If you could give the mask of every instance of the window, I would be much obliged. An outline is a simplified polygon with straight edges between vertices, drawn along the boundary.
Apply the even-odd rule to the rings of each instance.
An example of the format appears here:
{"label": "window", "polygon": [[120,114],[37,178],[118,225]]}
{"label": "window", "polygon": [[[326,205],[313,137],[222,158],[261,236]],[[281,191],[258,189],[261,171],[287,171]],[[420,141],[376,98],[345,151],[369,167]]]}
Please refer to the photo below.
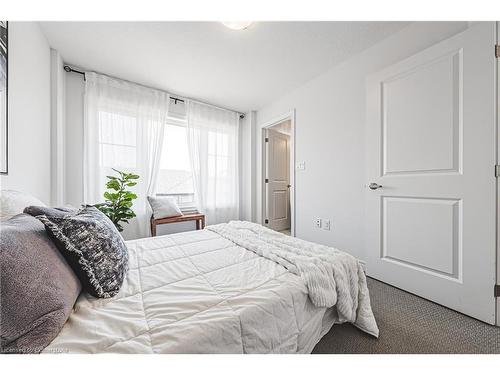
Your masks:
{"label": "window", "polygon": [[190,161],[186,128],[184,123],[179,121],[172,122],[166,125],[159,173],[157,183],[157,195],[174,197],[182,211],[187,213],[196,210],[194,198],[194,187],[192,170]]}
{"label": "window", "polygon": [[137,167],[137,143],[136,118],[121,114],[103,111],[99,111],[99,135],[100,157],[100,166],[107,168],[114,168],[132,170]]}
{"label": "window", "polygon": [[[157,195],[173,197],[184,213],[196,212],[193,177],[189,154],[185,120],[169,117],[169,122],[165,128],[162,152],[157,182]],[[134,172],[137,167],[138,160],[141,156],[137,145],[138,133],[136,118],[127,114],[126,112],[114,113],[106,111],[99,111],[99,131],[100,165],[105,168],[105,173],[109,174],[113,168]]]}
{"label": "window", "polygon": [[223,205],[230,204],[223,198],[232,196],[232,175],[230,172],[231,168],[230,157],[230,152],[229,135],[219,131],[208,131],[208,138],[208,194],[215,194],[215,188],[218,189],[220,197],[218,204],[222,206]]}

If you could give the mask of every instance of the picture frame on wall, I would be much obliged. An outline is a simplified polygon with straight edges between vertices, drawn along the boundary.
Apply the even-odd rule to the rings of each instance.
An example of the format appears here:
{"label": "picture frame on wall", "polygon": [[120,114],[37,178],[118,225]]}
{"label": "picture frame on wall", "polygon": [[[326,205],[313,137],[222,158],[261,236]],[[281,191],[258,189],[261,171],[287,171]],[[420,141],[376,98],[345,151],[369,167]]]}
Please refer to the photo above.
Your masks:
{"label": "picture frame on wall", "polygon": [[8,174],[8,21],[0,21],[0,174]]}

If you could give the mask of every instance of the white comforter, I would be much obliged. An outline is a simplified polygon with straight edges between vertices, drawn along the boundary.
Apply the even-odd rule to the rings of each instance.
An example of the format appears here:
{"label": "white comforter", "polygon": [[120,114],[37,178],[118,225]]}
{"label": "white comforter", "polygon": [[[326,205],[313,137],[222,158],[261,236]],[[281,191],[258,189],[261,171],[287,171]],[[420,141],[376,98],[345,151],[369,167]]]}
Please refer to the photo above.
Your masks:
{"label": "white comforter", "polygon": [[316,307],[331,307],[335,306],[340,322],[351,322],[362,330],[377,337],[379,332],[371,307],[365,275],[361,265],[357,259],[346,253],[333,248],[284,235],[255,223],[236,221],[210,226],[208,229],[259,255],[283,265],[286,269],[302,278],[308,289],[309,297]]}
{"label": "white comforter", "polygon": [[277,263],[244,248],[210,230],[202,230],[127,242],[130,255],[130,270],[119,295],[109,299],[96,299],[85,293],[80,296],[70,317],[60,334],[43,352],[105,353],[309,353],[335,322],[342,321],[335,308],[317,307],[311,301],[306,283],[298,276]]}

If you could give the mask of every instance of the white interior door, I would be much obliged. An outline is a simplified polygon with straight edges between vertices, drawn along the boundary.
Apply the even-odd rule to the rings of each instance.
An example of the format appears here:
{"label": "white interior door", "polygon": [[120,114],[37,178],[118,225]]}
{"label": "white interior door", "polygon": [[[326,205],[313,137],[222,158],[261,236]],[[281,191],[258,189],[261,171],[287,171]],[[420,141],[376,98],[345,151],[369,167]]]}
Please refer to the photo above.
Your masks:
{"label": "white interior door", "polygon": [[290,183],[290,136],[271,129],[266,130],[267,143],[266,164],[267,164],[266,179],[266,206],[268,225],[271,228],[278,231],[286,229],[291,227],[290,216],[290,197],[289,193]]}
{"label": "white interior door", "polygon": [[495,25],[491,22],[477,24],[465,31],[418,53],[371,76],[367,82],[367,178],[366,182],[368,275],[489,323],[495,324],[495,300],[493,292],[495,281],[495,255],[496,180],[494,176],[495,154],[495,59],[494,55]]}

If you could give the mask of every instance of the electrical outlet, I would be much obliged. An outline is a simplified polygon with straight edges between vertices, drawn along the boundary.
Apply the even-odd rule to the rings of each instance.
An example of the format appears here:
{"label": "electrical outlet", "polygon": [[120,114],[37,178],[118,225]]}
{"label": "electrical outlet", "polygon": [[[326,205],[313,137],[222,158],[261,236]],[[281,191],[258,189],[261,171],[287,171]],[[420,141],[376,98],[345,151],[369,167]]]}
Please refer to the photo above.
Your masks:
{"label": "electrical outlet", "polygon": [[330,220],[323,220],[323,224],[322,228],[329,231],[331,229],[331,225]]}
{"label": "electrical outlet", "polygon": [[315,220],[315,224],[317,228],[321,228],[322,224],[322,219],[320,218],[316,218]]}

